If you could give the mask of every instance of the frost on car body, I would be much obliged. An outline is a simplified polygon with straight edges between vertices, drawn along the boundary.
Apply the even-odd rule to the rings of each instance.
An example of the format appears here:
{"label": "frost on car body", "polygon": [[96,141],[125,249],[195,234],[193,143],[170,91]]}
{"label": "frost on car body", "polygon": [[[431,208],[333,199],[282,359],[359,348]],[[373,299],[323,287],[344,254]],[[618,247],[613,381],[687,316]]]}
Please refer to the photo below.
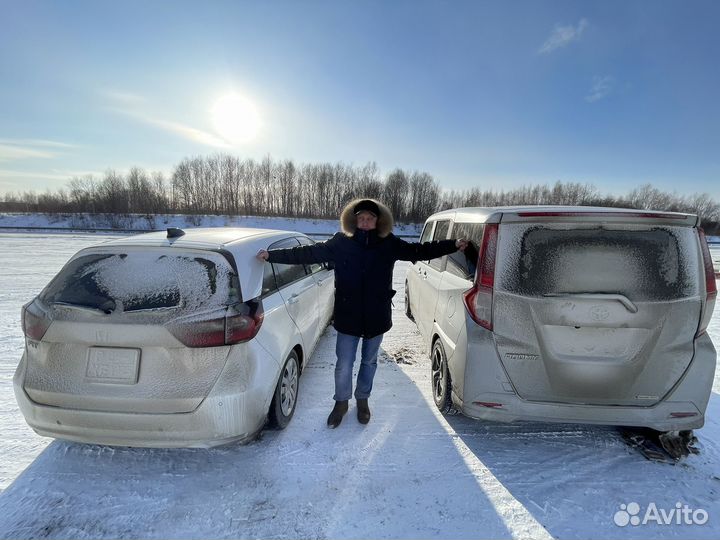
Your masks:
{"label": "frost on car body", "polygon": [[[656,404],[678,381],[693,358],[693,340],[700,312],[699,267],[692,227],[640,227],[628,223],[621,226],[533,224],[509,224],[502,227],[503,241],[497,264],[499,269],[495,290],[494,329],[499,356],[520,397],[531,400],[615,405]],[[530,361],[517,356],[539,351],[539,361]]]}
{"label": "frost on car body", "polygon": [[[455,255],[438,262],[418,262],[408,274],[409,308],[434,355],[433,382],[439,404],[452,402],[469,416],[510,421],[520,419],[641,426],[664,430],[689,429],[702,426],[710,393],[716,353],[704,330],[715,302],[715,280],[708,278],[705,240],[697,226],[697,216],[618,209],[570,207],[507,207],[448,210],[429,217],[422,235],[428,239],[465,236],[471,240],[470,259]],[[457,309],[465,304],[464,314]]]}
{"label": "frost on car body", "polygon": [[[330,317],[332,280],[327,268],[301,269],[291,280],[280,281],[273,268],[254,259],[256,251],[279,241],[312,242],[304,236],[293,232],[245,229],[197,229],[175,238],[158,232],[124,239],[83,250],[74,256],[40,294],[22,310],[27,347],[15,377],[16,397],[29,424],[41,434],[87,442],[136,446],[208,446],[251,437],[264,425],[276,393],[287,362],[298,362],[298,374]],[[304,324],[295,323],[282,295],[300,285],[308,292],[297,301],[304,314]],[[297,380],[293,381],[293,401],[297,392]]]}

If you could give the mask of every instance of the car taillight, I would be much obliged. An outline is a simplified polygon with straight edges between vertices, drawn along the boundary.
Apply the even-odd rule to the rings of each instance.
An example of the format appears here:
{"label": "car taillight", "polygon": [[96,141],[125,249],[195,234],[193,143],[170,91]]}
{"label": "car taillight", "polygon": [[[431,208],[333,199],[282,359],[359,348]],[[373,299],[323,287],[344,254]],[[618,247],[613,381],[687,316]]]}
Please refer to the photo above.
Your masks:
{"label": "car taillight", "polygon": [[698,228],[698,232],[703,259],[705,277],[706,293],[706,301],[701,316],[700,323],[695,337],[699,336],[705,332],[712,316],[716,300],[717,292],[717,288],[711,256],[705,235],[703,229]]}
{"label": "car taillight", "polygon": [[194,348],[203,347],[212,347],[236,344],[250,340],[258,333],[264,318],[264,311],[261,299],[256,299],[237,305],[228,307],[224,314],[207,317],[192,317],[173,321],[167,325],[170,332],[185,346]]}
{"label": "car taillight", "polygon": [[244,303],[242,309],[238,310],[234,308],[229,308],[234,311],[230,313],[226,317],[226,323],[225,340],[226,344],[233,344],[243,342],[253,338],[257,334],[264,319],[264,311],[261,299]]}
{"label": "car taillight", "polygon": [[488,330],[492,330],[492,308],[496,255],[498,236],[498,224],[487,224],[484,230],[478,262],[478,268],[474,285],[471,289],[464,294],[464,302],[470,315],[475,322]]}
{"label": "car taillight", "polygon": [[21,319],[23,332],[26,337],[38,341],[42,339],[53,320],[35,304],[35,300],[23,306],[21,312]]}

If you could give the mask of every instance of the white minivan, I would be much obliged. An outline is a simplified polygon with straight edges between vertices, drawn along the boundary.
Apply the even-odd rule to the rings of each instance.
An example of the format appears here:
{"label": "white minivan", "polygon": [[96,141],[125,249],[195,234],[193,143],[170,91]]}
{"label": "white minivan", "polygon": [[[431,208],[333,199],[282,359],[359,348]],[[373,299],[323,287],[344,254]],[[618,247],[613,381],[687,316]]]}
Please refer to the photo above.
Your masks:
{"label": "white minivan", "polygon": [[198,228],[136,235],[86,248],[75,254],[40,294],[22,308],[25,350],[14,377],[15,396],[28,424],[41,435],[88,443],[149,447],[206,447],[253,438],[268,421],[281,429],[290,422],[296,408],[300,375],[333,313],[334,272],[325,265],[287,265],[263,263],[254,257],[260,249],[287,248],[314,242],[298,232],[242,228]]}
{"label": "white minivan", "polygon": [[431,353],[433,396],[436,404],[444,413],[453,406],[470,417],[502,421],[529,420],[645,427],[660,431],[683,431],[701,427],[712,387],[717,352],[706,332],[715,305],[716,283],[708,247],[696,215],[608,208],[532,206],[524,207],[466,208],[438,212],[427,219],[420,241],[465,237],[471,242],[467,250],[430,261],[417,261],[408,271],[406,285],[406,313],[414,319]]}

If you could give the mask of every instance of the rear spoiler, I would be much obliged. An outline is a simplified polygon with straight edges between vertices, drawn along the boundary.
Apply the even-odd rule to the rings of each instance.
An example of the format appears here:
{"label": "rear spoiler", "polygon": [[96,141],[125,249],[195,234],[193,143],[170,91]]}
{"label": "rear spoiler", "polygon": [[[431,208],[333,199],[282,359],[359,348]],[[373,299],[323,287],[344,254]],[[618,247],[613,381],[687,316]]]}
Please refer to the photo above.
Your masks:
{"label": "rear spoiler", "polygon": [[699,225],[699,219],[696,215],[683,213],[612,209],[572,210],[534,209],[503,212],[501,218],[501,223],[522,222],[587,222],[653,224],[695,227]]}

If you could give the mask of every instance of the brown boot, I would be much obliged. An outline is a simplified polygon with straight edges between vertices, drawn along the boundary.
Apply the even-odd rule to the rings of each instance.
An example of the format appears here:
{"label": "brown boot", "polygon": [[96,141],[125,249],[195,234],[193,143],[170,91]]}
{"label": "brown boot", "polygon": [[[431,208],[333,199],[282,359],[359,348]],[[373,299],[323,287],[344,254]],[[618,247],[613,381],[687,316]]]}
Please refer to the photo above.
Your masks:
{"label": "brown boot", "polygon": [[348,410],[348,400],[344,400],[342,401],[336,401],[333,409],[328,417],[327,422],[328,427],[333,429],[340,425],[343,417]]}
{"label": "brown boot", "polygon": [[358,421],[362,424],[367,424],[371,418],[371,414],[368,403],[368,399],[357,399],[357,415]]}

